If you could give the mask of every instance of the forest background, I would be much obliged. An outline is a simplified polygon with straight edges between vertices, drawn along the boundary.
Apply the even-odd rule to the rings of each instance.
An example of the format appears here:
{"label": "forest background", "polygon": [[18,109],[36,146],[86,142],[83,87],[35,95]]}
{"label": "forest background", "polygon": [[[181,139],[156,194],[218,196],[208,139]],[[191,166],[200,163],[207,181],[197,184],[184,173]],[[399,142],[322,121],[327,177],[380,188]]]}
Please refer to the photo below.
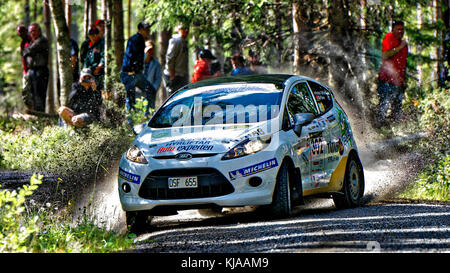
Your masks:
{"label": "forest background", "polygon": [[[0,8],[0,67],[0,77],[1,111],[8,113],[23,109],[19,92],[21,85],[20,39],[14,30],[21,22],[27,25],[33,22],[40,23],[52,46],[50,61],[52,75],[49,90],[47,113],[53,114],[59,105],[65,104],[72,80],[69,76],[68,58],[58,54],[68,55],[68,35],[80,44],[86,39],[86,33],[96,19],[107,19],[107,50],[109,57],[107,76],[111,84],[117,81],[127,38],[136,33],[138,22],[144,20],[152,24],[152,39],[157,42],[158,59],[164,65],[167,45],[175,26],[182,21],[191,25],[190,43],[191,73],[199,50],[206,47],[212,50],[219,59],[226,73],[231,64],[226,58],[240,51],[246,58],[250,50],[259,53],[261,61],[268,66],[270,73],[296,73],[319,79],[355,102],[359,109],[371,113],[371,106],[376,103],[375,86],[381,58],[381,39],[389,31],[392,20],[402,20],[406,22],[406,39],[409,45],[407,102],[424,97],[425,85],[436,83],[444,64],[444,38],[449,25],[448,12],[448,1],[426,0],[419,1],[345,0],[318,1],[246,0],[237,1],[185,0],[151,1],[123,0],[79,0],[57,1],[24,0],[20,1],[2,1]],[[70,25],[70,34],[62,29],[63,24]],[[108,90],[117,93],[121,92],[109,84]],[[159,101],[164,99],[164,92],[160,92]]]}
{"label": "forest background", "polygon": [[[1,0],[0,8],[0,169],[56,174],[44,177],[41,187],[57,188],[49,196],[53,205],[60,207],[70,207],[72,198],[77,195],[74,184],[82,186],[88,178],[97,177],[102,170],[107,173],[111,164],[130,144],[133,136],[126,125],[123,101],[125,90],[118,78],[127,39],[137,32],[137,24],[144,20],[151,24],[151,39],[156,42],[158,60],[164,66],[168,42],[180,22],[190,24],[189,46],[191,74],[200,49],[209,48],[221,63],[224,74],[229,74],[230,66],[229,57],[238,51],[247,59],[250,50],[259,54],[261,62],[268,67],[268,73],[294,73],[312,77],[331,87],[354,120],[361,120],[365,124],[355,133],[362,135],[373,130],[380,139],[426,132],[428,136],[419,142],[404,143],[399,148],[404,151],[419,151],[428,163],[420,170],[411,187],[398,195],[404,198],[427,199],[449,201],[450,155],[450,101],[447,87],[439,83],[439,76],[447,64],[446,35],[450,31],[449,0],[390,1],[378,0],[214,0],[167,0],[163,1],[133,0]],[[112,99],[105,100],[107,122],[102,126],[92,126],[88,132],[73,135],[72,130],[58,127],[55,112],[58,107],[66,104],[72,82],[69,60],[69,37],[81,44],[86,38],[86,33],[97,19],[106,19],[106,89]],[[379,129],[372,128],[378,101],[376,87],[378,70],[381,62],[381,42],[393,20],[403,20],[405,24],[405,38],[408,44],[407,84],[403,108],[406,119],[402,123]],[[34,22],[40,23],[45,36],[50,39],[50,76],[46,114],[33,117],[22,115],[25,109],[21,98],[22,78],[22,66],[20,54],[20,40],[15,28],[22,23],[28,25]],[[37,233],[48,241],[44,244],[36,236],[28,237],[34,232],[31,227],[27,238],[36,244],[17,239],[22,232],[20,218],[16,217],[9,231],[2,230],[0,236],[11,233],[10,251],[17,251],[22,247],[31,251],[68,251],[68,243],[60,238],[61,229]],[[123,245],[117,246],[116,239],[111,239],[111,248],[94,245],[87,247],[83,251],[106,251],[130,246],[126,237]],[[84,228],[92,226],[87,224],[71,237],[93,242],[97,240],[83,236]],[[165,100],[165,93],[162,86],[158,91],[157,106]],[[0,214],[0,223],[7,223],[3,215],[3,209]],[[74,173],[78,180],[69,182]],[[63,25],[70,25],[70,35]],[[7,198],[1,195],[0,203]],[[100,241],[106,237],[101,233]]]}

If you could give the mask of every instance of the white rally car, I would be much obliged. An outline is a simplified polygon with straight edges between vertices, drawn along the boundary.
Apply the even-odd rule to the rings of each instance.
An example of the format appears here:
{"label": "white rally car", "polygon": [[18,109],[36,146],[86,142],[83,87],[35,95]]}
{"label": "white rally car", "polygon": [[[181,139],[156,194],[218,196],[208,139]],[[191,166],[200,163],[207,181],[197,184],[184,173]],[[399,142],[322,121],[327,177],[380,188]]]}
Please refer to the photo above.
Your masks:
{"label": "white rally car", "polygon": [[118,179],[119,192],[122,208],[126,212],[127,224],[130,230],[138,230],[148,224],[149,216],[175,214],[179,210],[264,205],[272,215],[277,217],[290,216],[293,206],[303,204],[303,197],[308,196],[332,197],[337,208],[346,208],[360,205],[364,190],[364,180],[363,169],[347,116],[336,101],[330,89],[310,78],[291,75],[255,75],[238,77],[225,77],[189,84],[171,96],[156,112],[148,124],[144,125],[129,149],[121,158]]}

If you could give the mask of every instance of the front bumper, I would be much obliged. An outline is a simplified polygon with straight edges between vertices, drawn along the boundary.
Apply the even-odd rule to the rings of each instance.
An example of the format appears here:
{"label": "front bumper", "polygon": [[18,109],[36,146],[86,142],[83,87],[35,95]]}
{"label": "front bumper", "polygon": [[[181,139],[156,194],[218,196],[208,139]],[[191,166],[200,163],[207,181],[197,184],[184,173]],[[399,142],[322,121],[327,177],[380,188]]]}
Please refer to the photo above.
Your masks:
{"label": "front bumper", "polygon": [[[255,154],[229,160],[221,160],[222,154],[206,157],[193,158],[187,161],[180,161],[176,159],[163,159],[147,158],[148,164],[139,164],[131,162],[123,155],[120,162],[120,174],[118,178],[119,195],[123,210],[128,211],[151,210],[159,206],[170,206],[195,208],[195,206],[214,205],[225,207],[256,205],[264,205],[272,203],[272,195],[280,162],[278,158],[273,158],[273,152],[267,151],[262,151]],[[202,186],[202,176],[205,184],[202,190],[193,191],[177,189],[168,189],[163,185],[169,176],[192,176],[199,176],[199,186]],[[249,183],[251,179],[256,177],[260,178],[261,183],[256,186]],[[122,186],[126,182],[130,187],[130,191],[125,193]],[[235,175],[239,171],[244,175]],[[231,187],[221,187],[227,184]],[[198,172],[200,170],[206,171],[204,173]],[[213,189],[210,185],[218,187]],[[150,184],[159,186],[149,186]]]}

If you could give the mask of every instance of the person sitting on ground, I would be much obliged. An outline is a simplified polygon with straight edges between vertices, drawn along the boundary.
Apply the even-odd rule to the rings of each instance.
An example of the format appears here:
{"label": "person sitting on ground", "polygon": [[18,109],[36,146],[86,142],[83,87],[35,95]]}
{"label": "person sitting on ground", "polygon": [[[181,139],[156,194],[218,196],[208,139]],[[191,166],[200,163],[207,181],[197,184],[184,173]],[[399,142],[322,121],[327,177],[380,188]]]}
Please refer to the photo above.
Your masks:
{"label": "person sitting on ground", "polygon": [[245,61],[243,57],[239,54],[235,54],[232,58],[231,60],[233,68],[232,76],[243,75],[252,75],[253,73],[250,69],[245,66]]}
{"label": "person sitting on ground", "polygon": [[212,60],[216,59],[216,57],[212,55],[211,51],[205,49],[199,52],[200,59],[198,59],[195,65],[195,67],[194,72],[192,76],[192,83],[203,80],[217,77],[221,76],[221,72],[219,71],[212,75],[210,69],[210,65],[212,61]]}
{"label": "person sitting on ground", "polygon": [[101,94],[97,89],[97,85],[90,70],[86,68],[81,71],[79,82],[72,84],[72,90],[69,96],[69,101],[67,107],[65,106],[60,107],[58,111],[60,117],[66,124],[77,128],[84,127],[94,122],[100,122],[100,108],[102,104],[102,99]]}

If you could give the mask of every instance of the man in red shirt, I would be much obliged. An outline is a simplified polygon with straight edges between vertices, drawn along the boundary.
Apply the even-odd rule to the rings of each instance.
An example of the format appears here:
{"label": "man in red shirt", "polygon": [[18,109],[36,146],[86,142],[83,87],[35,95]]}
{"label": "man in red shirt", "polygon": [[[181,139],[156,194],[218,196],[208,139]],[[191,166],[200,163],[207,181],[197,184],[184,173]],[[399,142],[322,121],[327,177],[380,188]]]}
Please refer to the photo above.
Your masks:
{"label": "man in red shirt", "polygon": [[211,73],[210,68],[211,61],[217,58],[216,57],[212,55],[211,51],[205,49],[199,52],[200,59],[196,62],[194,70],[192,77],[192,82],[196,82],[198,81],[216,77],[218,77],[221,75],[220,71],[216,72],[213,76]]}
{"label": "man in red shirt", "polygon": [[379,97],[378,114],[378,121],[380,126],[385,125],[386,115],[390,105],[391,107],[392,115],[395,120],[399,120],[401,116],[401,108],[403,97],[405,82],[405,77],[408,51],[406,41],[402,39],[404,35],[404,23],[401,21],[394,21],[392,25],[392,32],[387,33],[384,38],[382,44],[382,62],[379,73],[378,80],[378,93]]}

